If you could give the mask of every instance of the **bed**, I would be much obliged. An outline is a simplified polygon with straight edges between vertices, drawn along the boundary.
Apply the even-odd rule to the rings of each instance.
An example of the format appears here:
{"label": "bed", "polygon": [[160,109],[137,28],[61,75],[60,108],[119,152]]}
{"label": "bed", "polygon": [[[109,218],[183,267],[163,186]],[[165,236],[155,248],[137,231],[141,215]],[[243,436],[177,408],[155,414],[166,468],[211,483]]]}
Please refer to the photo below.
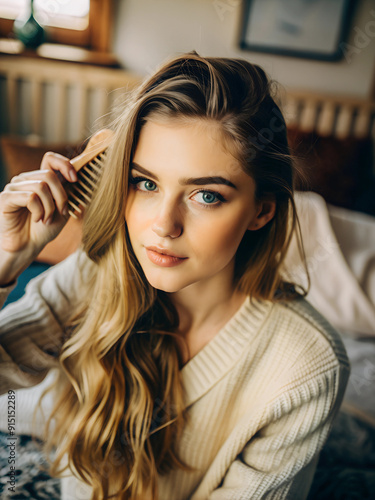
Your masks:
{"label": "bed", "polygon": [[[308,298],[341,333],[352,365],[352,370],[343,404],[333,426],[331,434],[322,451],[308,500],[375,498],[375,186],[374,173],[375,103],[364,99],[279,89],[277,97],[285,115],[291,148],[301,169],[307,175],[299,180],[297,200],[306,246],[309,269],[312,277],[312,287]],[[78,151],[84,139],[102,123],[98,117],[105,117],[127,91],[139,82],[140,78],[125,71],[44,60],[31,60],[8,56],[0,58],[0,86],[5,112],[1,118],[3,171],[3,183],[27,166],[31,169],[37,168],[44,152],[51,149],[71,157]],[[40,433],[32,431],[30,418],[38,396],[54,375],[50,373],[43,383],[33,388],[17,391],[17,427],[18,434],[17,499],[60,499],[60,482],[39,468],[45,459],[31,437],[40,438]],[[64,258],[77,248],[80,240],[80,222],[70,221],[55,241],[50,243],[36,261],[20,276],[19,285],[7,301],[16,300],[23,292],[24,286],[31,278]],[[6,402],[6,396],[1,396],[0,403],[0,492],[7,499]],[[289,272],[303,280],[300,266],[296,265],[295,246],[293,242],[288,256]]]}

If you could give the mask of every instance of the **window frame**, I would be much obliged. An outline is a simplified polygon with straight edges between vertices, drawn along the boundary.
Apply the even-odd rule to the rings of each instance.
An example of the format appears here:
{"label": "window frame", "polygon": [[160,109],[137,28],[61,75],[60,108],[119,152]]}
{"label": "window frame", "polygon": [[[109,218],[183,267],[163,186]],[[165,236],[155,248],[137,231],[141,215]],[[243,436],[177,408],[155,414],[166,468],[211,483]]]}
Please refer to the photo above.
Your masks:
{"label": "window frame", "polygon": [[[45,26],[47,42],[76,46],[99,52],[110,52],[110,40],[113,6],[113,0],[90,0],[89,22],[88,27],[84,30],[76,30],[65,28]],[[0,17],[0,37],[5,38],[13,38],[13,26],[14,20]]]}

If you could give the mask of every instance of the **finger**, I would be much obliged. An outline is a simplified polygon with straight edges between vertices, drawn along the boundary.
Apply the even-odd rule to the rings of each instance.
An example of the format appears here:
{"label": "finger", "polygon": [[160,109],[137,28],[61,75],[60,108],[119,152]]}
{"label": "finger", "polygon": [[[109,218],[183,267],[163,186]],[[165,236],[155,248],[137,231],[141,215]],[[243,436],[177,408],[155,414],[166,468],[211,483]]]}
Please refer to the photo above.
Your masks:
{"label": "finger", "polygon": [[60,154],[52,152],[47,152],[43,157],[40,168],[41,170],[46,169],[57,171],[61,172],[65,179],[71,182],[77,181],[77,176],[76,172],[69,159]]}
{"label": "finger", "polygon": [[[41,187],[43,182],[47,183],[53,200],[53,209],[55,209],[55,204],[62,215],[66,215],[64,211],[67,206],[68,200],[68,196],[56,173],[54,171],[46,169],[47,170],[40,170],[28,172],[21,174],[15,178],[12,179],[10,184],[9,184],[3,189],[13,191],[17,190],[26,191],[32,190],[37,192],[41,196],[47,193],[47,197],[49,192],[44,189],[41,192]],[[48,197],[49,202],[48,206],[51,207],[50,197]],[[47,206],[45,210],[49,210]]]}
{"label": "finger", "polygon": [[[52,171],[48,171],[44,174],[44,178],[40,180],[33,180],[28,179],[27,181],[11,184],[7,186],[6,192],[14,193],[17,192],[34,192],[39,198],[43,209],[44,215],[43,217],[44,223],[53,216],[56,209],[56,205],[58,202],[60,214],[62,213],[67,203],[67,196],[65,191],[62,187],[60,182]],[[56,181],[53,181],[53,177],[55,177]]]}
{"label": "finger", "polygon": [[44,209],[40,199],[36,193],[32,191],[21,191],[12,193],[3,191],[0,195],[0,209],[1,213],[6,214],[12,213],[17,211],[21,208],[27,208],[31,214],[32,220],[37,223],[39,220],[43,219],[44,213]]}

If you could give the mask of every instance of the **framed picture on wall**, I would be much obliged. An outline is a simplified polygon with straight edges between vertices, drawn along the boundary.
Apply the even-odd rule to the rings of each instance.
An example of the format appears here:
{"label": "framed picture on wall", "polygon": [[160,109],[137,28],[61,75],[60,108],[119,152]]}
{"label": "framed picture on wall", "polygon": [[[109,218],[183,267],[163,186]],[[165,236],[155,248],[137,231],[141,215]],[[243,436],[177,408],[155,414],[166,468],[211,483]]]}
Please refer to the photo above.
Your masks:
{"label": "framed picture on wall", "polygon": [[245,0],[244,5],[240,45],[241,49],[307,58],[332,61],[339,60],[343,57],[343,49],[341,45],[346,38],[349,28],[353,2],[349,0]]}

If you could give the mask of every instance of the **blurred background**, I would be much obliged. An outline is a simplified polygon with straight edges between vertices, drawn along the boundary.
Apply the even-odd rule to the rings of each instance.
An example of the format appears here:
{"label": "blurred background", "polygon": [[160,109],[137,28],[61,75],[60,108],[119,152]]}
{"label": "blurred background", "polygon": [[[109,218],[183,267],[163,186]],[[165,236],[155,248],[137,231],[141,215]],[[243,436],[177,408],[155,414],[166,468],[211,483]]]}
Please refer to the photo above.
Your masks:
{"label": "blurred background", "polygon": [[[258,64],[279,84],[275,97],[286,119],[290,146],[306,180],[297,185],[299,190],[313,192],[317,197],[307,206],[301,227],[311,241],[308,257],[313,287],[309,299],[343,335],[352,365],[352,373],[345,399],[345,406],[323,451],[309,500],[375,498],[375,199],[375,0],[4,0],[0,0],[0,189],[19,172],[38,169],[44,152],[51,150],[72,158],[83,149],[86,139],[118,110],[125,95],[169,57],[194,50],[203,56],[237,57]],[[79,246],[82,222],[71,218],[58,237],[45,248],[36,261],[19,279],[19,284],[9,301],[16,300],[31,277],[61,261]],[[25,458],[25,466],[18,479],[23,498],[59,498],[59,484],[39,475],[38,487],[27,471],[28,462]],[[18,428],[28,428],[27,418],[33,407],[25,406]],[[272,124],[263,134],[272,134]]]}

